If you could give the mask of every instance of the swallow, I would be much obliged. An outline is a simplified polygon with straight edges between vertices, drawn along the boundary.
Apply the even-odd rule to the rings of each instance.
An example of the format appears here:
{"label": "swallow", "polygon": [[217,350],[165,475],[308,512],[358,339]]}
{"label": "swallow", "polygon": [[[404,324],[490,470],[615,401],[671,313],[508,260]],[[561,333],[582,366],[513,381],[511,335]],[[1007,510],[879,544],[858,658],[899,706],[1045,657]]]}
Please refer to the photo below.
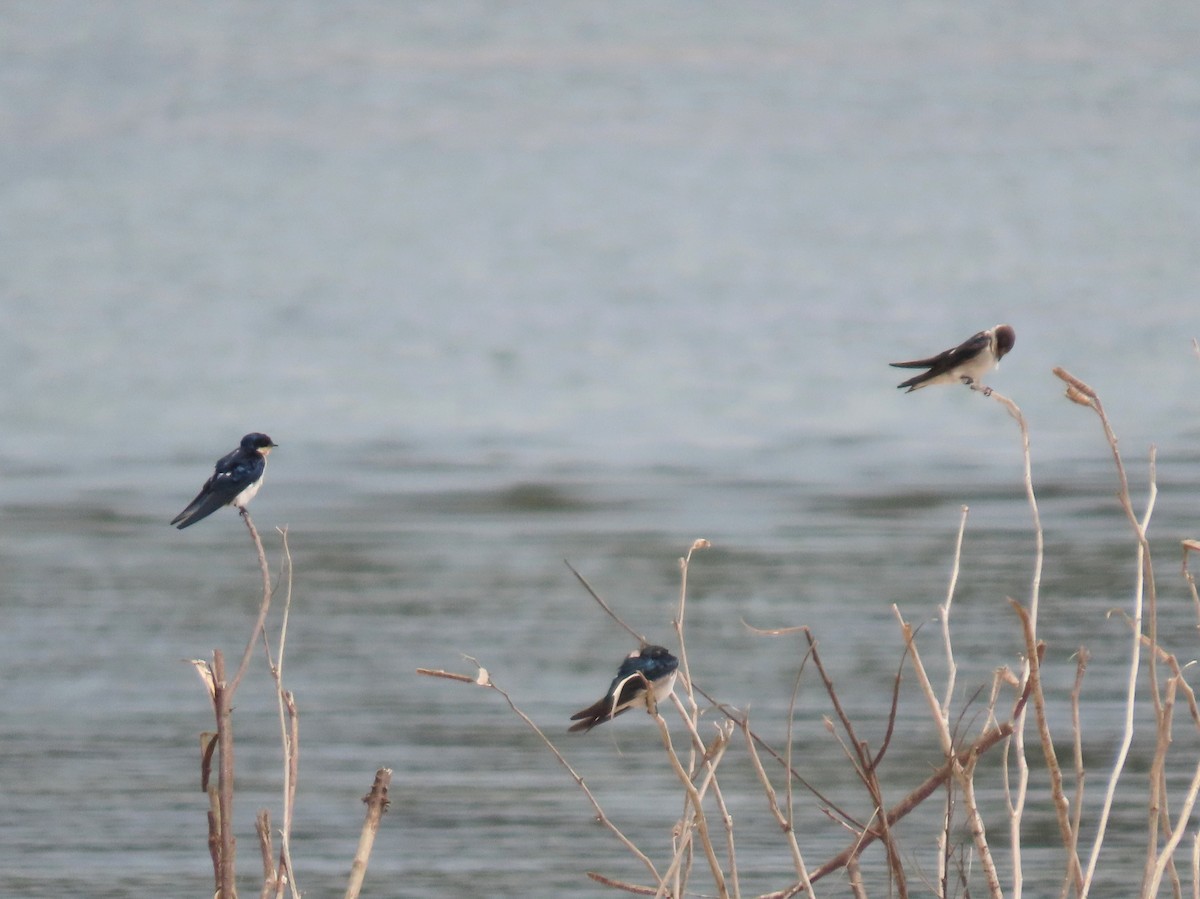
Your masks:
{"label": "swallow", "polygon": [[931,357],[914,361],[891,363],[892,367],[907,368],[925,368],[929,370],[899,384],[898,388],[905,388],[910,392],[934,384],[962,382],[973,389],[982,389],[985,395],[990,395],[992,389],[979,386],[979,379],[998,365],[1001,358],[1011,350],[1015,343],[1015,330],[1007,324],[1000,324],[989,330],[979,332],[956,347]]}
{"label": "swallow", "polygon": [[652,691],[655,702],[661,702],[672,692],[677,673],[678,661],[665,647],[648,644],[629,654],[622,662],[604,697],[595,703],[571,716],[571,720],[579,722],[569,727],[569,732],[585,732],[632,707],[646,705],[647,684]]}
{"label": "swallow", "polygon": [[242,511],[258,491],[262,483],[265,471],[267,454],[277,445],[265,434],[255,432],[244,435],[238,448],[221,458],[215,465],[213,474],[205,483],[195,498],[169,523],[181,529],[185,528],[205,518],[223,506],[232,505]]}

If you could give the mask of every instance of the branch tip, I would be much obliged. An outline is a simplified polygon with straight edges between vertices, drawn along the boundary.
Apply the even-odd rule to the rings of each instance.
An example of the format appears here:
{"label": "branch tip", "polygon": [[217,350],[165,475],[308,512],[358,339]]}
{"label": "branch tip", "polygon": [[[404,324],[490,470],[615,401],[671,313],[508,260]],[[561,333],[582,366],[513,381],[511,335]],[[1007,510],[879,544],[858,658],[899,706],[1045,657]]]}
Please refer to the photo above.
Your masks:
{"label": "branch tip", "polygon": [[1056,367],[1052,370],[1056,377],[1068,384],[1067,397],[1073,401],[1082,405],[1091,405],[1097,398],[1096,392],[1087,384],[1074,376],[1061,367]]}

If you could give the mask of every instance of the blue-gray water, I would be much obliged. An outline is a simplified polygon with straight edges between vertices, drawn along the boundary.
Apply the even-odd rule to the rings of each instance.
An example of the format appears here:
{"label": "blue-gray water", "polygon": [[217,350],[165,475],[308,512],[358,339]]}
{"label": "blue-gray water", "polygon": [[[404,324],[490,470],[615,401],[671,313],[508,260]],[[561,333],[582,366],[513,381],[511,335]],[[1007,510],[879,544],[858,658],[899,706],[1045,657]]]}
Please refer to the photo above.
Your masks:
{"label": "blue-gray water", "polygon": [[[799,644],[753,637],[743,626],[811,625],[866,738],[877,746],[901,646],[890,605],[926,622],[944,595],[961,504],[972,506],[955,613],[961,705],[998,665],[1018,665],[1019,633],[1004,597],[1027,599],[1033,554],[1016,427],[998,404],[959,388],[900,395],[889,361],[934,352],[1001,320],[1017,327],[1018,345],[990,381],[1026,411],[1048,544],[1041,621],[1054,696],[1069,690],[1076,646],[1090,645],[1089,795],[1094,803],[1119,730],[1126,628],[1108,609],[1130,609],[1134,557],[1108,450],[1093,414],[1065,401],[1050,368],[1061,364],[1098,388],[1117,429],[1140,507],[1149,443],[1160,449],[1154,536],[1165,633],[1184,660],[1195,652],[1195,617],[1178,575],[1179,538],[1197,533],[1200,285],[1200,12],[1194,4],[965,4],[301,3],[9,2],[0,13],[0,497],[0,895],[11,896],[210,895],[197,745],[212,716],[187,658],[240,654],[256,607],[257,570],[242,524],[227,511],[181,534],[165,525],[244,431],[264,430],[280,444],[252,513],[277,559],[276,527],[288,526],[296,576],[286,675],[301,712],[301,775],[293,849],[301,889],[318,896],[342,890],[374,769],[394,767],[393,802],[371,857],[366,896],[610,896],[581,872],[643,878],[559,766],[493,694],[414,675],[418,665],[469,671],[472,654],[557,741],[620,826],[663,859],[679,801],[652,728],[634,713],[583,738],[565,738],[568,714],[597,698],[631,641],[597,610],[563,564],[567,558],[642,632],[671,646],[678,557],[697,536],[714,541],[692,568],[687,642],[697,683],[752,712],[764,734],[779,740]],[[269,682],[259,665],[237,695],[239,859],[246,893],[258,868],[251,817],[264,804],[278,816],[278,742]],[[726,764],[747,894],[790,883],[789,860],[739,748]],[[863,797],[820,717],[829,711],[810,670],[799,701],[800,769],[862,814]],[[1125,896],[1140,870],[1144,736],[1093,895]],[[937,749],[921,698],[907,685],[892,758],[895,800],[937,763]],[[1058,892],[1053,814],[1043,801],[1029,811],[1027,894]],[[848,839],[801,794],[802,850],[815,866]],[[934,868],[928,828],[904,843],[913,870]],[[1188,772],[1197,741],[1181,721],[1173,751]],[[988,824],[1002,847],[1005,819],[993,792]],[[922,646],[936,658],[936,629],[927,623]]]}

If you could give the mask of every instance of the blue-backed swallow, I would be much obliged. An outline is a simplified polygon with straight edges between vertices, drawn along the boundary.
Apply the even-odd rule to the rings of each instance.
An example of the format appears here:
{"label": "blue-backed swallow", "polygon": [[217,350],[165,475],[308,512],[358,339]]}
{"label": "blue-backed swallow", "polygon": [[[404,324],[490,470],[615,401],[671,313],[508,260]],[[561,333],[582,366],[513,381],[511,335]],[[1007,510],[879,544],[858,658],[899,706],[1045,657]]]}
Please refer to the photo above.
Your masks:
{"label": "blue-backed swallow", "polygon": [[651,689],[656,703],[665,699],[673,689],[679,662],[665,647],[649,644],[629,654],[622,662],[604,697],[592,705],[571,716],[571,720],[579,722],[569,728],[569,732],[585,732],[632,707],[646,705],[647,683]]}
{"label": "blue-backed swallow", "polygon": [[265,471],[267,454],[277,445],[265,434],[254,432],[243,436],[239,447],[219,460],[215,465],[214,473],[205,483],[195,498],[170,522],[181,530],[205,518],[223,506],[232,505],[242,511],[258,491],[262,483]]}

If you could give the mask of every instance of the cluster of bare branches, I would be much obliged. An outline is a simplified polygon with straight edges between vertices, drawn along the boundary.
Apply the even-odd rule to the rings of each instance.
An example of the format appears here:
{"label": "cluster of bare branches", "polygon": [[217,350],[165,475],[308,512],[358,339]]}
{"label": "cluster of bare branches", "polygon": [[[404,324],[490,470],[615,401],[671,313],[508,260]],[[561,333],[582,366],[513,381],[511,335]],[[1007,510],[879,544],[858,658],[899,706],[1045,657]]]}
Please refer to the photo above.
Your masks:
{"label": "cluster of bare branches", "polygon": [[[280,581],[285,585],[282,617],[274,650],[266,625],[274,590],[264,545],[246,509],[239,509],[256,550],[262,579],[262,597],[258,614],[234,676],[228,679],[223,652],[215,648],[211,659],[191,660],[208,691],[216,723],[216,731],[201,733],[201,789],[209,796],[208,843],[214,871],[215,899],[236,899],[236,839],[233,826],[234,760],[233,700],[261,640],[277,701],[283,762],[282,781],[282,822],[278,855],[274,851],[270,811],[260,809],[255,822],[262,860],[261,899],[281,899],[288,890],[292,899],[301,899],[293,867],[290,845],[299,759],[299,719],[294,695],[283,686],[283,668],[292,591],[292,562],[285,530],[280,530],[283,545]],[[368,807],[345,895],[346,899],[355,899],[360,892],[373,842],[387,804],[392,770],[385,768],[377,770],[370,792],[362,798]],[[215,781],[212,776],[214,760],[218,771]]]}
{"label": "cluster of bare branches", "polygon": [[[821,657],[818,637],[806,626],[752,631],[765,636],[801,635],[804,649],[789,705],[785,745],[777,750],[752,730],[749,715],[720,701],[691,681],[684,636],[688,569],[693,553],[709,545],[698,539],[680,561],[681,585],[674,627],[680,651],[679,688],[669,696],[682,728],[682,745],[652,700],[647,709],[658,727],[667,765],[679,782],[682,809],[670,832],[670,850],[658,859],[628,838],[563,754],[478,662],[476,675],[421,668],[417,673],[477,685],[498,693],[565,768],[591,805],[597,819],[646,871],[638,882],[588,870],[590,879],[625,893],[680,899],[686,895],[742,896],[733,822],[717,772],[733,756],[748,758],[765,798],[769,816],[783,835],[793,877],[757,899],[778,899],[821,891],[821,881],[837,873],[838,891],[865,897],[869,886],[903,898],[916,876],[920,894],[966,897],[980,884],[989,897],[1021,896],[1027,885],[1023,850],[1031,811],[1054,818],[1062,862],[1054,883],[1030,885],[1031,893],[1083,899],[1093,891],[1117,792],[1134,738],[1135,710],[1148,701],[1155,725],[1153,760],[1147,783],[1144,864],[1141,872],[1117,871],[1124,896],[1155,897],[1166,883],[1173,896],[1200,895],[1200,829],[1189,825],[1200,786],[1200,757],[1190,764],[1194,774],[1181,796],[1169,795],[1167,774],[1173,723],[1180,704],[1200,733],[1200,710],[1177,656],[1159,640],[1157,596],[1147,531],[1157,495],[1154,448],[1149,452],[1149,493],[1138,515],[1116,438],[1096,391],[1067,372],[1055,368],[1070,401],[1091,409],[1098,417],[1115,463],[1121,504],[1135,541],[1135,587],[1126,619],[1130,635],[1122,738],[1106,777],[1103,801],[1085,803],[1084,733],[1080,723],[1089,651],[1075,651],[1069,721],[1054,720],[1047,698],[1047,678],[1061,684],[1064,672],[1046,670],[1047,647],[1038,635],[1038,612],[1044,552],[1043,530],[1033,484],[1027,423],[1016,403],[996,392],[984,394],[1002,405],[1019,425],[1024,463],[1024,484],[1034,532],[1034,562],[1028,598],[1009,602],[1024,652],[975,695],[987,695],[974,732],[963,724],[965,709],[954,708],[957,684],[951,617],[968,510],[963,506],[949,584],[937,616],[945,684],[934,686],[909,620],[893,605],[901,642],[887,725],[877,747],[863,738]],[[865,796],[866,813],[851,813],[810,784],[796,765],[792,721],[803,675],[811,665],[832,708],[825,728],[840,744]],[[912,670],[935,731],[941,756],[929,758],[930,775],[900,800],[888,802],[883,761],[895,738],[903,668]],[[911,857],[896,832],[899,821],[939,796],[936,875],[909,872]],[[814,865],[806,862],[795,820],[800,796],[809,796],[822,813],[850,834],[845,848]],[[1003,784],[999,808],[982,808],[975,780],[985,763]],[[1200,618],[1200,597],[1187,561],[1200,542],[1185,540],[1183,577]],[[865,878],[861,864],[865,849],[882,844],[882,873]],[[595,601],[643,645],[647,644],[575,572]],[[1031,764],[1046,771],[1046,787],[1031,786]],[[955,846],[956,827],[970,835],[966,846]],[[989,830],[988,821],[1003,820],[999,835]],[[1059,749],[1071,746],[1071,759],[1059,760]],[[1054,737],[1058,730],[1071,734],[1066,744]],[[727,751],[739,744],[745,753]]]}

